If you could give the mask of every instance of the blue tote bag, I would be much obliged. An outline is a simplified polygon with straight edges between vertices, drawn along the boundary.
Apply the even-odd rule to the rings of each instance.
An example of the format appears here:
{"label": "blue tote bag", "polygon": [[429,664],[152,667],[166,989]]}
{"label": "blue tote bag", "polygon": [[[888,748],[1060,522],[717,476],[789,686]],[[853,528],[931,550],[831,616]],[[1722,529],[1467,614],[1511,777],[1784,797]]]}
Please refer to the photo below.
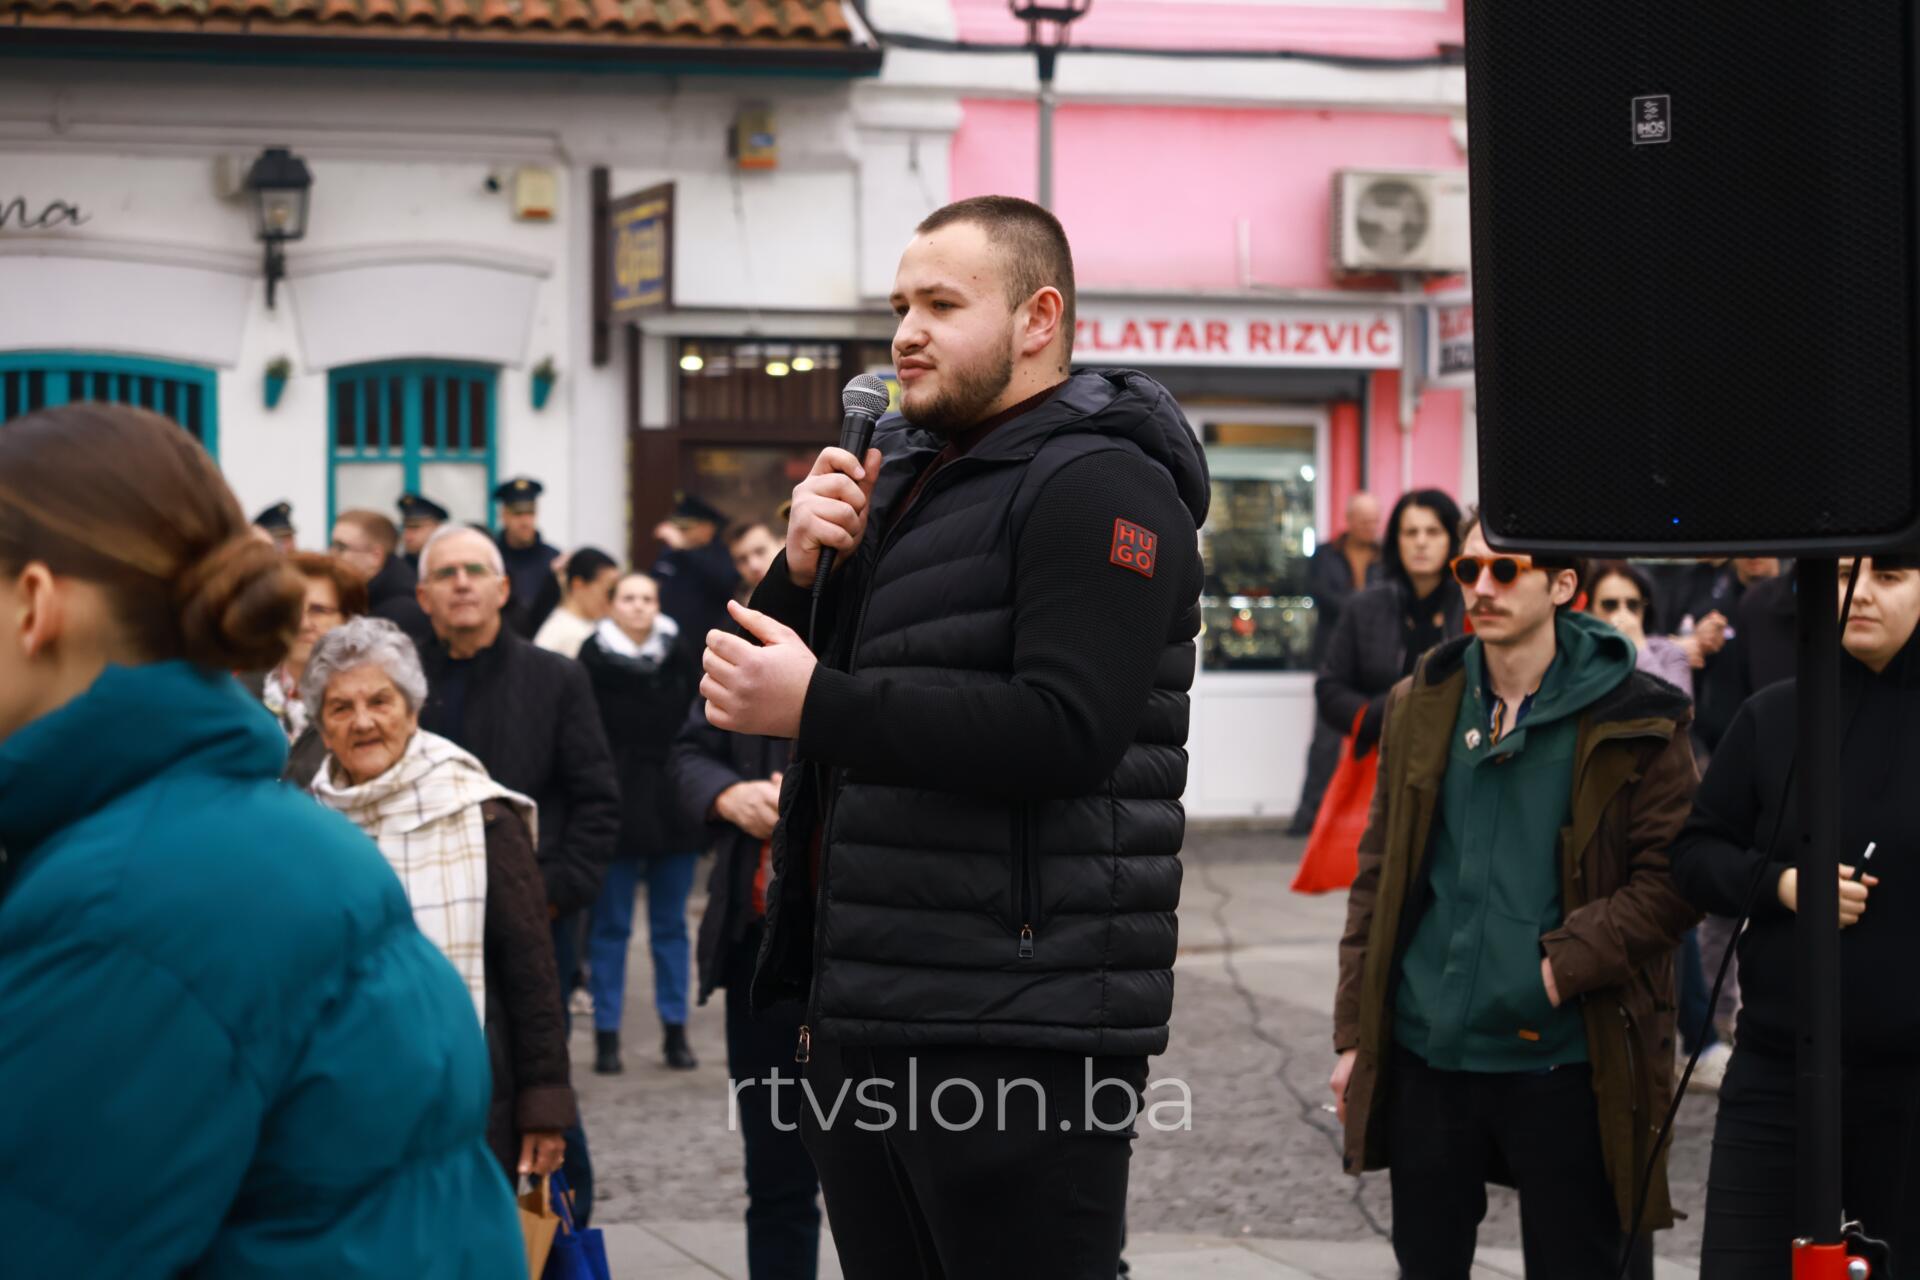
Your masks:
{"label": "blue tote bag", "polygon": [[599,1229],[580,1228],[573,1215],[570,1192],[562,1174],[556,1172],[551,1176],[550,1201],[560,1221],[548,1258],[544,1280],[611,1280],[602,1233]]}

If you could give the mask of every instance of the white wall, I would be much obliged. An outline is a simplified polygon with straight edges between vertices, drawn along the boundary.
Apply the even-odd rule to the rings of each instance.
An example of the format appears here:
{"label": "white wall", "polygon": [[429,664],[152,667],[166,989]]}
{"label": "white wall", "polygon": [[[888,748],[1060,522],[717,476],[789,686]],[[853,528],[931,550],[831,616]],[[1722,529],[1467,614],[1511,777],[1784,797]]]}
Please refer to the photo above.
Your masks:
{"label": "white wall", "polygon": [[[624,550],[626,533],[625,371],[617,339],[609,367],[591,368],[589,170],[609,165],[614,195],[668,179],[677,185],[675,288],[680,307],[725,313],[744,331],[768,313],[871,311],[912,222],[946,197],[946,147],[959,110],[916,93],[900,107],[869,82],[857,125],[848,82],[828,79],[508,76],[500,73],[369,72],[42,62],[17,64],[0,83],[0,200],[78,202],[91,218],[83,227],[33,235],[0,229],[0,299],[42,298],[41,307],[0,306],[0,351],[58,347],[189,359],[220,368],[220,461],[249,511],[283,498],[294,502],[303,545],[322,545],[327,480],[326,365],[361,358],[488,358],[500,362],[498,470],[502,476],[525,471],[547,484],[541,524],[551,540]],[[291,146],[315,175],[308,237],[287,249],[289,275],[269,313],[247,204],[218,190],[222,158],[238,173],[267,145]],[[779,134],[779,169],[737,174],[724,152],[733,114],[745,104],[771,104]],[[557,220],[546,225],[514,222],[506,192],[488,193],[485,179],[528,164],[552,169],[561,185]],[[264,366],[284,354],[297,368],[277,410],[262,405]],[[544,412],[531,409],[528,367],[550,356],[561,378]],[[66,323],[49,324],[47,299],[83,279],[85,302],[65,304]],[[136,296],[179,307],[174,318],[127,305]],[[665,395],[667,368],[647,388],[649,402]]]}

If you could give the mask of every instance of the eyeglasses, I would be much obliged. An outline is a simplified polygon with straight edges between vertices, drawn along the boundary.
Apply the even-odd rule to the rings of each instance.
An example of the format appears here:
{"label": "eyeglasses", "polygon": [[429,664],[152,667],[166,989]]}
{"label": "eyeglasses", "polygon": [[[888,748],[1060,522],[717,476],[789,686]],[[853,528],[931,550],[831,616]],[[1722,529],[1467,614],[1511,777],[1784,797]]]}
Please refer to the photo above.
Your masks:
{"label": "eyeglasses", "polygon": [[470,579],[483,580],[494,576],[492,569],[487,564],[475,562],[474,563],[445,565],[435,568],[429,576],[432,582],[450,582],[463,573]]}
{"label": "eyeglasses", "polygon": [[334,538],[329,544],[331,553],[337,555],[359,554],[363,555],[373,553],[374,549],[371,544],[363,546],[353,546]]}
{"label": "eyeglasses", "polygon": [[305,609],[305,615],[308,620],[315,621],[324,621],[342,616],[342,610],[335,607],[318,604],[308,604]]}
{"label": "eyeglasses", "polygon": [[1639,597],[1627,598],[1602,597],[1596,600],[1596,609],[1602,613],[1612,613],[1623,609],[1637,616],[1644,613],[1646,602]]}
{"label": "eyeglasses", "polygon": [[1450,568],[1456,580],[1464,586],[1470,587],[1476,584],[1483,572],[1490,573],[1496,583],[1509,586],[1524,572],[1530,571],[1536,567],[1530,556],[1501,556],[1485,557],[1462,555],[1451,561]]}

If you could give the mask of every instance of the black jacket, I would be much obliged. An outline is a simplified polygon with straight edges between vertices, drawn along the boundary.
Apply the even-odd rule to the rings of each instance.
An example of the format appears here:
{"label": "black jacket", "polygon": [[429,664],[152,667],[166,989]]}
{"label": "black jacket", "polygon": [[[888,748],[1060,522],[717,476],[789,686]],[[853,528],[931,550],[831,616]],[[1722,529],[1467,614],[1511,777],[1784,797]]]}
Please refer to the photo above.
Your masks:
{"label": "black jacket", "polygon": [[[1393,686],[1412,671],[1413,662],[1421,655],[1409,652],[1406,602],[1411,589],[1397,578],[1360,593],[1348,601],[1325,654],[1315,688],[1317,710],[1323,722],[1343,736],[1353,732],[1355,718],[1364,708],[1366,713],[1355,742],[1356,753],[1364,755],[1379,738],[1384,719],[1387,697]],[[1450,578],[1443,581],[1444,635],[1451,640],[1465,633],[1464,598]]]}
{"label": "black jacket", "polygon": [[448,682],[457,672],[443,642],[431,635],[418,643],[430,690],[420,724],[472,752],[499,783],[532,799],[538,807],[539,854],[549,903],[563,915],[592,904],[604,866],[614,857],[620,822],[620,797],[612,759],[587,674],[577,662],[537,648],[504,626],[497,641],[465,666],[464,716],[454,725],[447,709]]}
{"label": "black jacket", "polygon": [[[1909,977],[1912,941],[1920,932],[1920,813],[1909,791],[1920,768],[1920,643],[1911,641],[1879,676],[1851,657],[1842,658],[1841,862],[1857,866],[1869,841],[1878,846],[1866,868],[1880,879],[1859,922],[1841,932],[1843,1039],[1849,1061],[1920,1056],[1920,988]],[[1738,1030],[1740,1046],[1788,1058],[1794,1054],[1795,918],[1777,899],[1777,883],[1798,849],[1799,775],[1787,786],[1796,748],[1798,685],[1790,680],[1760,691],[1737,713],[1713,757],[1696,797],[1694,810],[1672,851],[1673,875],[1690,902],[1706,912],[1738,917],[1753,894],[1753,918],[1738,947],[1743,1007]]]}
{"label": "black jacket", "polygon": [[761,860],[762,841],[735,826],[710,816],[715,801],[729,788],[741,782],[764,781],[791,768],[792,744],[786,740],[732,733],[715,728],[706,719],[704,701],[695,701],[668,758],[668,775],[682,807],[684,820],[705,827],[715,856],[708,883],[708,900],[699,928],[696,946],[699,1003],[705,1004],[716,988],[726,985],[727,956],[760,918],[751,908],[751,885]]}
{"label": "black jacket", "polygon": [[1795,677],[1797,648],[1795,583],[1791,573],[1755,582],[1745,593],[1732,616],[1731,635],[1721,656],[1731,672],[1727,691],[1734,703],[1725,716],[1729,724],[1739,705],[1762,688]]}
{"label": "black jacket", "polygon": [[1316,550],[1309,563],[1309,590],[1314,602],[1315,620],[1310,659],[1315,670],[1319,669],[1346,605],[1358,591],[1380,584],[1383,580],[1383,568],[1378,554],[1367,568],[1365,583],[1355,583],[1350,562],[1345,553],[1351,535],[1344,533]]}
{"label": "black jacket", "polygon": [[[1201,577],[1197,538],[1210,495],[1205,464],[1191,430],[1166,390],[1137,372],[1081,373],[932,476],[909,508],[901,504],[945,441],[891,417],[875,435],[885,458],[865,539],[824,602],[823,661],[810,684],[774,844],[776,876],[753,997],[755,1009],[806,996],[812,1033],[854,1044],[987,1044],[1099,1054],[1158,1054],[1167,1045],[1184,820],[1185,750]],[[754,604],[805,633],[809,592],[794,585],[782,557],[755,593]],[[808,849],[817,826],[825,829],[818,885],[810,885]]]}
{"label": "black jacket", "polygon": [[430,624],[417,599],[417,577],[410,563],[397,552],[388,556],[381,570],[368,583],[369,608],[372,615],[392,621],[410,636],[417,639],[430,633]]}
{"label": "black jacket", "polygon": [[659,587],[661,611],[679,623],[682,634],[703,647],[708,631],[729,626],[730,619],[726,606],[741,582],[726,545],[716,541],[700,547],[662,551],[651,571]]}
{"label": "black jacket", "polygon": [[668,755],[700,683],[699,653],[676,635],[663,662],[627,657],[605,648],[596,634],[583,642],[578,661],[587,671],[611,751],[622,797],[618,856],[651,858],[700,848],[703,824],[687,822],[666,774]]}
{"label": "black jacket", "polygon": [[532,545],[522,548],[508,546],[505,533],[495,537],[510,584],[509,606],[506,615],[512,628],[524,638],[531,638],[562,597],[552,565],[561,553],[538,536]]}

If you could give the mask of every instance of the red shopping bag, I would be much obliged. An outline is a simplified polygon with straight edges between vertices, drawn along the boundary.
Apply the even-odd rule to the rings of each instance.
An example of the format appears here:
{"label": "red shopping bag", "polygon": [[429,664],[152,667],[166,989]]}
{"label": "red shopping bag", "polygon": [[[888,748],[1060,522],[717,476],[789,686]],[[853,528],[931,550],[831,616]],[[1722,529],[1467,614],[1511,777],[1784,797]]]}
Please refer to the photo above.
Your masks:
{"label": "red shopping bag", "polygon": [[1378,745],[1363,758],[1354,757],[1353,742],[1365,713],[1364,708],[1355,719],[1353,730],[1343,741],[1340,761],[1327,788],[1308,841],[1305,854],[1291,886],[1295,892],[1315,894],[1349,889],[1357,873],[1357,848],[1365,830],[1374,793],[1379,757]]}

